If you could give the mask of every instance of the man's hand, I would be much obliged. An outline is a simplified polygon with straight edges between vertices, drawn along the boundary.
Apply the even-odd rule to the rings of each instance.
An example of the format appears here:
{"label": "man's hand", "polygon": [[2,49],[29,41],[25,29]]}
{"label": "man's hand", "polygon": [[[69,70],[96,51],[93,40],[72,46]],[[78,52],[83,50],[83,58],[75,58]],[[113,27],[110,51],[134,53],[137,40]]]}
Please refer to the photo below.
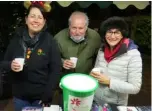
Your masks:
{"label": "man's hand", "polygon": [[93,72],[91,72],[90,75],[95,78],[99,81],[99,83],[103,84],[110,85],[110,78],[108,76],[101,73]]}
{"label": "man's hand", "polygon": [[63,65],[64,68],[67,69],[72,69],[74,65],[74,63],[70,60],[66,60],[68,59],[64,60]]}

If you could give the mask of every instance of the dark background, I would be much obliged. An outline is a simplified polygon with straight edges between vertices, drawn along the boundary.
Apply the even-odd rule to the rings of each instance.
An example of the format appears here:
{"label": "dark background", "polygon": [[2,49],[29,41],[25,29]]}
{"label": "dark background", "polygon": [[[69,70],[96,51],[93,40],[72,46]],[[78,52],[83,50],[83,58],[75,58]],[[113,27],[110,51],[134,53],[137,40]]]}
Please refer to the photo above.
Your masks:
{"label": "dark background", "polygon": [[[127,7],[128,8],[122,10],[118,8],[117,7],[116,5],[112,4],[109,7],[100,9],[97,4],[92,4],[88,7],[86,8],[82,8],[75,2],[73,2],[70,6],[66,7],[64,7],[60,6],[57,2],[53,1],[51,4],[52,9],[51,12],[48,13],[48,20],[47,26],[48,24],[49,32],[53,35],[54,35],[61,30],[66,27],[68,27],[68,19],[71,13],[76,10],[83,11],[89,16],[90,21],[89,27],[92,28],[99,28],[101,23],[106,19],[109,17],[114,16],[120,16],[126,18],[127,21],[130,26],[133,24],[133,17],[144,16],[151,16],[151,5],[149,5],[144,9],[140,10],[135,7],[136,6],[131,5]],[[16,28],[24,24],[25,10],[26,10],[23,5],[23,2],[15,2],[1,1],[0,4],[0,51],[4,51],[6,48],[10,39],[12,38],[12,35]]]}
{"label": "dark background", "polygon": [[[81,8],[77,3],[73,3],[69,6],[68,7],[64,7],[60,6],[57,2],[53,1],[51,4],[52,10],[48,14],[48,26],[49,32],[53,35],[54,35],[58,32],[64,28],[68,27],[68,19],[71,13],[76,10],[82,11],[86,12],[89,17],[90,21],[90,23],[89,27],[94,28],[99,28],[101,23],[106,19],[109,17],[114,16],[120,16],[125,18],[128,23],[130,27],[130,32],[137,30],[137,28],[132,28],[132,24],[134,23],[134,18],[138,18],[138,16],[151,17],[151,5],[149,5],[144,9],[140,10],[135,7],[135,6],[131,5],[125,9],[122,10],[118,8],[113,4],[106,8],[102,9],[96,4],[93,4],[86,8]],[[0,60],[2,60],[4,55],[4,53],[10,40],[13,36],[13,34],[16,28],[24,24],[25,9],[23,5],[23,2],[6,2],[8,1],[2,2],[1,0],[0,5]],[[143,82],[141,90],[139,94],[135,95],[131,95],[129,98],[129,105],[151,105],[151,44],[151,25],[150,25],[151,21],[150,19],[150,23],[148,22],[145,27],[149,27],[148,32],[150,32],[150,34],[144,38],[138,40],[138,37],[131,36],[131,34],[130,34],[130,38],[135,38],[135,42],[139,45],[139,50],[141,53],[143,61]],[[3,90],[3,94],[0,99],[4,99],[12,97],[11,96],[11,86],[9,82],[9,75],[8,77],[7,74],[2,78],[4,78],[2,82],[4,87]],[[141,25],[139,29],[143,27],[142,25]],[[142,44],[140,44],[144,41],[146,41]],[[148,26],[149,23],[150,26]]]}

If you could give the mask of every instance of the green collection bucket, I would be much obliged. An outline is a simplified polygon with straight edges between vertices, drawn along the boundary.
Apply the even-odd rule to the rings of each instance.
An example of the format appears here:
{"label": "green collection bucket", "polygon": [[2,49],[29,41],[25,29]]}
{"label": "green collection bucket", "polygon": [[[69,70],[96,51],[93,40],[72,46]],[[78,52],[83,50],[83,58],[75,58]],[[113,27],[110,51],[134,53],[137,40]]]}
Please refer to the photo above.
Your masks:
{"label": "green collection bucket", "polygon": [[94,96],[95,90],[97,89],[98,85],[98,81],[92,77],[88,75],[79,73],[71,73],[73,74],[69,74],[63,77],[62,78],[60,82],[60,87],[62,88],[63,92],[64,107],[64,111],[90,111],[91,109]]}

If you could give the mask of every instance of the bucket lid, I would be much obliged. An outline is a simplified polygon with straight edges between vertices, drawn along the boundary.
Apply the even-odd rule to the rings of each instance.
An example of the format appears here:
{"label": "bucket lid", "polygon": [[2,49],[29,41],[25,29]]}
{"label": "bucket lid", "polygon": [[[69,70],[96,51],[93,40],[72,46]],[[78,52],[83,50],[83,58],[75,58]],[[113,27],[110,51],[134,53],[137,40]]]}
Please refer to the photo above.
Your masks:
{"label": "bucket lid", "polygon": [[92,77],[88,75],[79,73],[71,73],[73,74],[69,74],[65,76],[61,79],[61,83],[60,81],[62,87],[72,91],[79,92],[90,92],[96,90],[96,89],[98,86],[98,81]]}

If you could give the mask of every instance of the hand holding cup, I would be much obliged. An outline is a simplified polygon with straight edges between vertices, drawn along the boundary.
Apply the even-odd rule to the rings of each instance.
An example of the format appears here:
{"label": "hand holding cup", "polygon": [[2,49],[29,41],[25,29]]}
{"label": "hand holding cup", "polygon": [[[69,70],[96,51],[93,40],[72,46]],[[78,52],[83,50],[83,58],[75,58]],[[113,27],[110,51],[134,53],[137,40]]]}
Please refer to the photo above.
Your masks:
{"label": "hand holding cup", "polygon": [[69,70],[70,69],[74,68],[73,67],[73,62],[70,60],[66,59],[65,61],[64,59],[63,66],[64,68]]}
{"label": "hand holding cup", "polygon": [[100,75],[101,71],[101,69],[99,68],[93,68],[91,72],[92,73],[96,75]]}
{"label": "hand holding cup", "polygon": [[76,67],[77,62],[77,58],[75,57],[70,57],[70,60],[66,59],[65,61],[64,59],[63,66],[66,70],[67,69],[72,69]]}
{"label": "hand holding cup", "polygon": [[16,58],[12,61],[11,65],[11,69],[15,72],[19,72],[23,70],[24,60],[24,58]]}
{"label": "hand holding cup", "polygon": [[73,68],[75,68],[77,63],[78,58],[74,57],[70,57],[70,59],[73,63]]}
{"label": "hand holding cup", "polygon": [[93,68],[90,74],[90,75],[98,80],[101,74],[101,69],[99,68]]}
{"label": "hand holding cup", "polygon": [[100,68],[93,68],[90,74],[92,77],[96,78],[99,82],[100,83],[109,85],[110,83],[110,79],[107,75],[103,74]]}

